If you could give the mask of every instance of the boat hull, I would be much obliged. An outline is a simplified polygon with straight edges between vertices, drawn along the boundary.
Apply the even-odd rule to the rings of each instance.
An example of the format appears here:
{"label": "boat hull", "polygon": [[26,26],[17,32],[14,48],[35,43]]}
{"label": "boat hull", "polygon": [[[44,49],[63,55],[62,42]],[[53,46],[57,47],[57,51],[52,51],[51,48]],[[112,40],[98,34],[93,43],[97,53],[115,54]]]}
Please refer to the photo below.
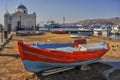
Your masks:
{"label": "boat hull", "polygon": [[91,60],[82,62],[70,63],[65,64],[67,63],[56,63],[42,62],[35,62],[27,60],[23,60],[23,63],[26,70],[32,72],[39,72],[43,71],[54,68],[61,67],[71,67],[83,65],[86,65],[98,62],[100,59],[94,59],[96,60]]}
{"label": "boat hull", "polygon": [[[24,44],[22,41],[19,41],[18,43],[18,47],[21,59],[22,59],[24,65],[26,70],[33,72],[39,72],[43,71],[47,69],[58,67],[71,66],[77,66],[81,65],[94,63],[104,55],[109,49],[110,48],[101,50],[93,51],[76,51],[70,52],[60,51],[47,49],[35,47],[33,46]],[[78,40],[76,44],[75,42],[75,46],[74,44],[75,48],[78,42],[79,42]]]}

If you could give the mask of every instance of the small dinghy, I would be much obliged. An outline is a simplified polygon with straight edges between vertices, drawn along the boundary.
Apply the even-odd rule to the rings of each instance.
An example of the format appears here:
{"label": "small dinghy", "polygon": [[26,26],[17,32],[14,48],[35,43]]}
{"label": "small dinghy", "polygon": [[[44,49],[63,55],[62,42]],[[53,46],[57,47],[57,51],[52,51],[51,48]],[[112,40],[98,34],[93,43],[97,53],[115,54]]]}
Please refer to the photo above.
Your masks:
{"label": "small dinghy", "polygon": [[93,63],[97,62],[97,60],[101,58],[109,49],[108,45],[105,43],[87,43],[85,39],[80,39],[82,40],[75,40],[74,43],[69,43],[61,44],[57,43],[47,44],[38,44],[38,43],[27,45],[29,44],[25,44],[21,41],[18,41],[18,47],[20,55],[21,58],[25,67],[25,69],[31,72],[41,72],[52,68],[61,67],[70,67],[84,65]]}
{"label": "small dinghy", "polygon": [[57,34],[66,34],[68,32],[65,30],[55,30],[53,31],[52,32],[52,33]]}

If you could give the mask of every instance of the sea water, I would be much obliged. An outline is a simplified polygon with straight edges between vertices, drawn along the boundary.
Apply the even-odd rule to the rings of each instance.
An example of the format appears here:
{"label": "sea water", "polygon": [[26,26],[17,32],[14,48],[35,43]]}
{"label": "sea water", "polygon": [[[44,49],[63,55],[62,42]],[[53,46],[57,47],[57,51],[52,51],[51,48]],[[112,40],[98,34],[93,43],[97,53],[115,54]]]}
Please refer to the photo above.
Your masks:
{"label": "sea water", "polygon": [[110,34],[112,35],[100,35],[102,34],[98,35],[98,36],[107,38],[111,39],[115,41],[120,41],[120,35]]}

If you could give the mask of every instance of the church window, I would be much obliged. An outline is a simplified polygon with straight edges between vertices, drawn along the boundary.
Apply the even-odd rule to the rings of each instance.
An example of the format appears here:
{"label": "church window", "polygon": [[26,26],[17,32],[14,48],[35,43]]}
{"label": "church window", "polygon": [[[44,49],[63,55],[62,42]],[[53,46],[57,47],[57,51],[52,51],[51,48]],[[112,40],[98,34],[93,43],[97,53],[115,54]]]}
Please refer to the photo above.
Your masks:
{"label": "church window", "polygon": [[25,9],[24,12],[25,13],[26,13]]}

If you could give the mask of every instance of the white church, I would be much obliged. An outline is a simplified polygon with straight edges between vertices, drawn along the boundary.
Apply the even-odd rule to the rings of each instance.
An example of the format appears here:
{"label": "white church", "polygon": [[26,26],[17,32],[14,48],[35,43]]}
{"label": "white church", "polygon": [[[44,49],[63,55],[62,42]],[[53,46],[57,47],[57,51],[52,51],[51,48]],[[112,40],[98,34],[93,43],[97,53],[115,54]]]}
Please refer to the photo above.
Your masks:
{"label": "white church", "polygon": [[10,14],[7,9],[6,12],[4,15],[4,29],[6,29],[10,28],[12,30],[10,31],[15,31],[19,29],[22,29],[31,28],[35,29],[36,23],[36,13],[34,12],[31,14],[28,13],[28,9],[26,8],[27,7],[22,4],[21,4],[17,6],[13,14]]}

